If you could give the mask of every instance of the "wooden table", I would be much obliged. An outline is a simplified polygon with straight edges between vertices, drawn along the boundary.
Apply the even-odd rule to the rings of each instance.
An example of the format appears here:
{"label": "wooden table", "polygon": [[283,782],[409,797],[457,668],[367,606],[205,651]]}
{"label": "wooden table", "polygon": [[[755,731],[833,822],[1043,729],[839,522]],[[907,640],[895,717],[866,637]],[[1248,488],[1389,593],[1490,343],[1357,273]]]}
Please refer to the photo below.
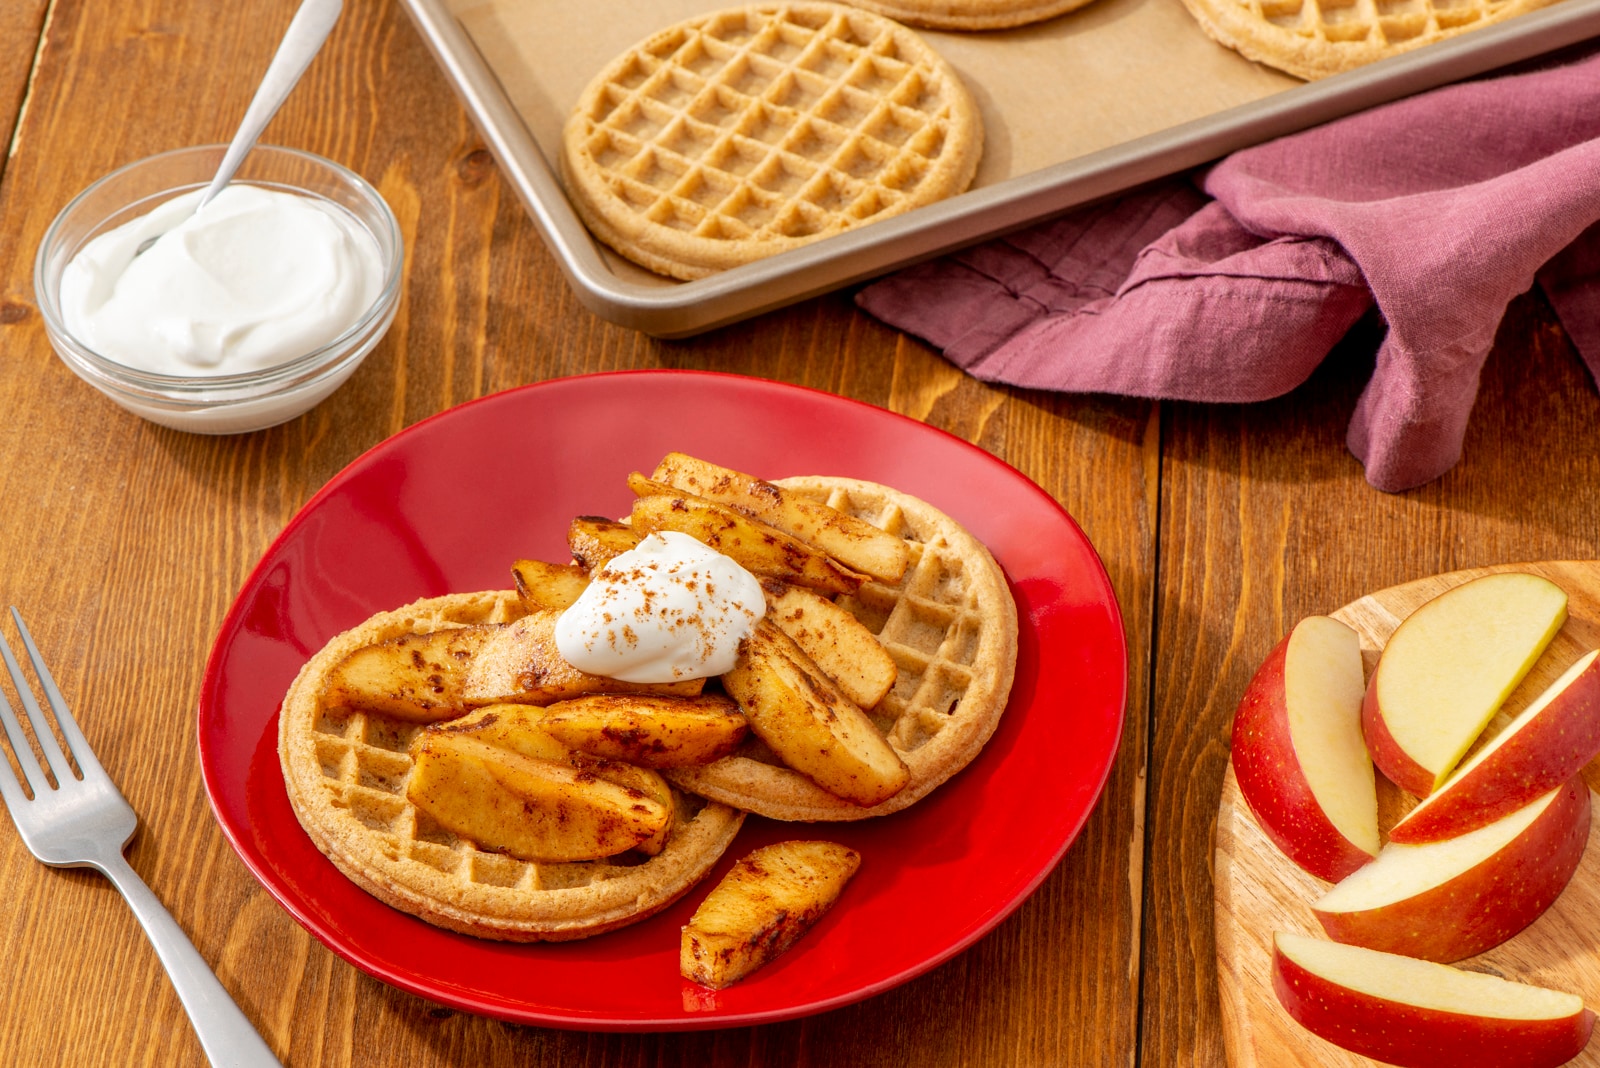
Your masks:
{"label": "wooden table", "polygon": [[[1535,294],[1514,302],[1486,371],[1462,462],[1442,480],[1401,496],[1373,491],[1343,444],[1343,428],[1368,373],[1379,327],[1362,325],[1306,385],[1276,402],[1245,406],[1166,404],[988,388],[834,294],[690,341],[663,343],[600,321],[580,307],[405,15],[391,2],[351,0],[328,48],[269,131],[269,140],[332,156],[369,178],[399,213],[409,254],[408,284],[393,330],[344,388],[304,418],[263,433],[214,440],[161,429],[122,412],[78,380],[53,356],[32,296],[32,258],[48,222],[71,195],[112,168],[164,149],[226,139],[294,6],[291,0],[219,5],[212,0],[6,0],[0,7],[0,143],[12,143],[0,180],[0,568],[5,602],[24,606],[71,702],[93,715],[92,740],[143,819],[129,855],[287,1065],[1023,1065],[1223,1065],[1213,951],[1209,835],[1226,763],[1231,709],[1260,658],[1300,615],[1334,609],[1366,591],[1444,570],[1511,560],[1600,557],[1600,399],[1545,302]],[[585,1034],[519,1027],[457,1013],[393,990],[351,968],[303,931],[244,870],[211,818],[194,749],[194,713],[205,654],[234,593],[271,538],[327,478],[380,439],[456,403],[518,384],[589,371],[645,367],[717,369],[821,387],[924,420],[974,442],[1022,469],[1076,516],[1104,557],[1124,611],[1131,654],[1126,734],[1109,786],[1082,836],[1032,899],[970,951],[886,995],[819,1017],[761,1028],[676,1035]],[[9,830],[0,830],[0,1065],[193,1065],[204,1062],[177,1000],[135,923],[100,876],[39,866]]]}

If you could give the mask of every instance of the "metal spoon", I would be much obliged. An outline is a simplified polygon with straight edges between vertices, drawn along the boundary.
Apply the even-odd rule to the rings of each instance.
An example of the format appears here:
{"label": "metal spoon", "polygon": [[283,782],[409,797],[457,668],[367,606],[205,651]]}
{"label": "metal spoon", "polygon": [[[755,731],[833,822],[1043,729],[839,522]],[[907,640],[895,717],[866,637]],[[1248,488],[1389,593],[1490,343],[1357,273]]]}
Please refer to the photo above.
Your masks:
{"label": "metal spoon", "polygon": [[[191,215],[203,209],[229,182],[270,121],[296,85],[322,46],[341,13],[343,0],[303,0],[288,28],[213,179],[193,209]],[[142,241],[134,256],[143,254],[164,235],[157,235]]]}

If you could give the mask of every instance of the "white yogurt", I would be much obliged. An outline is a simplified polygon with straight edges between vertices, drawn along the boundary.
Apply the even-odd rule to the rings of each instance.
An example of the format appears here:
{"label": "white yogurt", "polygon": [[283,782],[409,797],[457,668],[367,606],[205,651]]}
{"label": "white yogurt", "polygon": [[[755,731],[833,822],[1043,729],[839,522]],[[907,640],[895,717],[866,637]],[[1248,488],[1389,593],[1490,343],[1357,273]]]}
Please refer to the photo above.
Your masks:
{"label": "white yogurt", "polygon": [[648,534],[635,549],[621,554],[596,571],[579,599],[558,618],[555,634],[558,650],[569,663],[586,672],[635,683],[660,683],[719,675],[733,668],[740,645],[765,612],[765,598],[759,581],[738,563],[689,536],[675,531]]}
{"label": "white yogurt", "polygon": [[[65,268],[60,285],[61,316],[68,330],[98,354],[137,370],[184,376],[232,374],[267,368],[304,356],[339,337],[372,306],[383,284],[383,262],[376,241],[353,219],[311,198],[235,183],[224,188],[202,211],[190,213],[202,191],[185,194],[87,243]],[[142,255],[134,255],[142,242],[159,234],[160,239]]]}

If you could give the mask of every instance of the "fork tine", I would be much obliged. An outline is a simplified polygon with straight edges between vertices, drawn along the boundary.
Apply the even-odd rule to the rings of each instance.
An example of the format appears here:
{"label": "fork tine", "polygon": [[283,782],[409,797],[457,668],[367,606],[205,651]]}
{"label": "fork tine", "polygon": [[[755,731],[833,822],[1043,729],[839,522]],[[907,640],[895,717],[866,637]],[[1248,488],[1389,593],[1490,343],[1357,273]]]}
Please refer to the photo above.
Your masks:
{"label": "fork tine", "polygon": [[[8,643],[0,635],[0,655],[12,679],[19,699],[27,712],[38,745],[48,762],[58,784],[77,779],[59,746]],[[11,613],[27,650],[36,675],[45,689],[47,698],[75,755],[87,747],[58,690],[17,611],[13,606]]]}
{"label": "fork tine", "polygon": [[29,657],[31,664],[45,694],[47,701],[56,717],[69,751],[86,777],[92,771],[104,774],[104,770],[84,735],[37,648],[27,627],[16,608],[12,605],[10,612]]}
{"label": "fork tine", "polygon": [[12,813],[14,822],[20,806],[28,804],[28,799],[22,790],[22,786],[0,756],[0,799],[8,811]]}
{"label": "fork tine", "polygon": [[[0,721],[23,775],[36,798],[42,789],[48,789],[48,782],[22,730],[20,722],[9,701],[0,693]],[[8,806],[12,806],[19,801],[26,801],[25,797],[20,796],[20,783],[16,793],[6,792],[5,799]],[[13,777],[6,768],[6,773],[0,776],[0,787],[10,787]]]}

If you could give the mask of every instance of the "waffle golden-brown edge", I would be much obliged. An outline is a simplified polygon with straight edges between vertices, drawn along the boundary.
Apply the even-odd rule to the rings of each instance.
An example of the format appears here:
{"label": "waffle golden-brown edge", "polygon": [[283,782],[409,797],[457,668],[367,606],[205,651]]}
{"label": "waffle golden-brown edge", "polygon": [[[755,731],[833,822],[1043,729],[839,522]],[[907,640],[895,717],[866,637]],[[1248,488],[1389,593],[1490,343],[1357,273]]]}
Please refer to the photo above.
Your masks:
{"label": "waffle golden-brown edge", "polygon": [[951,31],[986,31],[1012,28],[1056,17],[1087,5],[1093,0],[1037,0],[1033,2],[1017,2],[1013,0],[843,0],[850,4],[917,28]]}
{"label": "waffle golden-brown edge", "polygon": [[284,699],[279,723],[279,753],[289,799],[304,830],[342,873],[381,901],[441,927],[480,937],[512,941],[567,940],[591,936],[639,921],[668,906],[706,874],[737,834],[744,813],[682,795],[676,795],[677,821],[662,853],[634,864],[599,861],[540,865],[478,850],[433,824],[404,798],[404,780],[411,764],[406,745],[420,727],[344,709],[323,709],[319,695],[328,672],[354,649],[403,634],[476,623],[508,622],[523,613],[514,591],[491,591],[426,599],[373,617],[330,640],[302,669]]}

